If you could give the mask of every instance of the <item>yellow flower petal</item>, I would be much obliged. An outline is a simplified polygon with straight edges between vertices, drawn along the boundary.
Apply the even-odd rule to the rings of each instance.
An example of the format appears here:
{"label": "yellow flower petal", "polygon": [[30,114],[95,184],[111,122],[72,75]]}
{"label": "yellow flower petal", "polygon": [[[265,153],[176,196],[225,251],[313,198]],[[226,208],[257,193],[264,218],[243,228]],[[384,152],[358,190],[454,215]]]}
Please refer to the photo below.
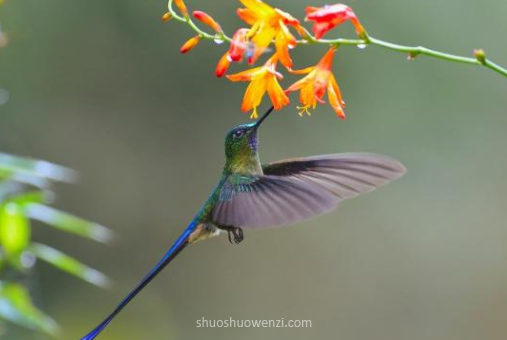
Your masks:
{"label": "yellow flower petal", "polygon": [[257,12],[251,10],[246,8],[239,8],[241,9],[237,9],[236,13],[240,18],[240,19],[244,21],[248,24],[250,25],[254,25],[259,19]]}
{"label": "yellow flower petal", "polygon": [[289,69],[289,72],[293,74],[307,74],[311,72],[315,69],[315,66],[311,66],[300,70],[297,70]]}
{"label": "yellow flower petal", "polygon": [[234,82],[245,81],[250,81],[258,72],[262,71],[262,67],[257,67],[255,68],[250,69],[234,74],[230,75],[226,75],[226,77],[230,80]]}
{"label": "yellow flower petal", "polygon": [[275,109],[280,109],[284,106],[288,105],[290,101],[289,100],[289,99],[279,84],[277,80],[273,77],[267,81],[267,91],[270,98]]}
{"label": "yellow flower petal", "polygon": [[345,119],[346,118],[345,113],[341,104],[341,101],[338,95],[335,91],[332,85],[333,84],[329,84],[328,89],[328,97],[330,106],[333,108],[336,113],[341,119]]}
{"label": "yellow flower petal", "polygon": [[295,40],[291,33],[290,33],[285,25],[280,21],[280,27],[285,27],[285,30],[281,30],[276,34],[275,41],[276,52],[281,63],[287,68],[292,69],[292,60],[289,53],[289,47],[294,45],[292,45]]}
{"label": "yellow flower petal", "polygon": [[259,0],[239,0],[244,6],[251,10],[260,14],[264,14],[265,15],[274,12],[274,8],[263,2]]}
{"label": "yellow flower petal", "polygon": [[251,39],[251,41],[255,46],[252,57],[250,59],[249,63],[254,63],[265,51],[267,46],[269,46],[276,34],[277,30],[271,26],[266,24],[262,22],[254,36]]}
{"label": "yellow flower petal", "polygon": [[252,81],[248,86],[243,99],[241,110],[246,112],[260,105],[263,97],[267,89],[266,86],[266,80],[262,78],[252,80]]}
{"label": "yellow flower petal", "polygon": [[342,107],[345,108],[346,106],[346,105],[342,97],[340,89],[336,80],[334,76],[331,74],[329,82],[330,82],[330,85],[335,93]]}
{"label": "yellow flower petal", "polygon": [[308,77],[303,77],[303,78],[297,81],[290,86],[286,89],[286,92],[291,92],[299,90],[303,87],[307,85],[308,83],[312,83],[313,85],[313,80],[312,78],[307,76]]}

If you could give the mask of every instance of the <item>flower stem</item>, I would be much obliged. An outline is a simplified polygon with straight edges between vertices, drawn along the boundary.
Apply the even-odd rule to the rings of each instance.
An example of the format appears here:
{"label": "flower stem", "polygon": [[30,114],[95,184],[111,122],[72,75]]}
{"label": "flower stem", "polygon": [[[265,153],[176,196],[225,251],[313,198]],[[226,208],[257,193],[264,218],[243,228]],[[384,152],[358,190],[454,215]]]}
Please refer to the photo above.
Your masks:
{"label": "flower stem", "polygon": [[189,16],[181,16],[174,10],[172,6],[173,0],[168,0],[168,10],[171,14],[172,18],[178,21],[185,23],[191,27],[199,36],[202,39],[228,41],[232,41],[232,39],[222,32],[218,33],[210,34],[200,29],[193,21]]}
{"label": "flower stem", "polygon": [[374,45],[386,48],[386,49],[409,54],[410,57],[414,58],[419,55],[423,55],[453,62],[482,66],[488,68],[505,77],[507,77],[507,69],[506,69],[486,58],[483,61],[476,58],[466,57],[441,52],[420,46],[413,47],[411,46],[406,46],[388,42],[369,36],[368,35],[368,40],[348,39],[316,39],[312,36],[308,35],[303,42],[336,45],[357,45],[355,46],[364,45]]}
{"label": "flower stem", "polygon": [[488,68],[506,77],[507,77],[507,69],[504,68],[486,58],[482,62],[476,58],[469,58],[441,52],[419,46],[417,47],[412,47],[395,44],[371,37],[369,36],[370,44],[380,46],[392,50],[405,53],[408,53],[414,57],[420,54],[425,55],[436,58],[460,63],[483,66]]}
{"label": "flower stem", "polygon": [[421,46],[413,47],[405,46],[387,42],[371,37],[370,38],[370,42],[371,44],[387,48],[388,49],[400,52],[412,54],[414,57],[420,54],[431,56],[437,58],[456,62],[479,65],[480,63],[474,58],[463,57],[436,51]]}

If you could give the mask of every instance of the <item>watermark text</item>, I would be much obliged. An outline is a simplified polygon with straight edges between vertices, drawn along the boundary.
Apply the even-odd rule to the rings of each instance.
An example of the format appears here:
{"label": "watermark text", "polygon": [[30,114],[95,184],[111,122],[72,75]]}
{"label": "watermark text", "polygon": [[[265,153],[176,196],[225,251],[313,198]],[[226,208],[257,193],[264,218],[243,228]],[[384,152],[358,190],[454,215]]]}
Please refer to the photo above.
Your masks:
{"label": "watermark text", "polygon": [[312,320],[285,320],[282,318],[277,320],[271,319],[244,319],[238,320],[231,317],[228,319],[217,319],[210,320],[203,318],[196,321],[196,327],[199,328],[312,328]]}

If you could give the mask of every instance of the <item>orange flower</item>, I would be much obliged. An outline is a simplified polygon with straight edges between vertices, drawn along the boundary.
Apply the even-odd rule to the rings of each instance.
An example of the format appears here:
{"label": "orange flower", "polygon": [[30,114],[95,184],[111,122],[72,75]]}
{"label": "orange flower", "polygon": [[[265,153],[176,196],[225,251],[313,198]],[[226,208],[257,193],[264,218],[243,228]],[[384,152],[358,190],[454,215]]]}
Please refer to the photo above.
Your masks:
{"label": "orange flower", "polygon": [[289,99],[277,81],[284,77],[276,71],[277,55],[275,54],[262,66],[251,69],[227,76],[227,78],[234,82],[243,81],[251,81],[247,88],[242,103],[241,110],[245,112],[251,110],[253,110],[250,117],[253,119],[258,117],[257,108],[260,104],[265,93],[267,92],[272,102],[275,109],[279,109],[289,104]]}
{"label": "orange flower", "polygon": [[285,92],[291,92],[300,90],[300,102],[304,105],[300,108],[300,116],[304,113],[310,114],[309,109],[316,107],[317,102],[324,103],[322,98],[327,90],[330,105],[341,119],[345,119],[345,112],[344,114],[345,103],[342,98],[336,79],[332,73],[331,68],[336,49],[332,47],[315,66],[292,72],[296,74],[307,74],[306,76],[293,84]]}
{"label": "orange flower", "polygon": [[199,37],[201,36],[197,35],[190,39],[185,42],[180,49],[180,53],[186,53],[190,51],[199,43],[201,38]]}
{"label": "orange flower", "polygon": [[222,32],[221,26],[209,15],[206,13],[202,11],[194,11],[193,14],[194,17],[210,27],[215,31],[218,32]]}
{"label": "orange flower", "polygon": [[275,39],[276,52],[281,63],[288,68],[292,68],[292,61],[289,54],[288,49],[296,46],[296,39],[290,32],[287,25],[293,26],[299,30],[301,29],[300,22],[289,14],[278,9],[273,8],[260,0],[239,0],[246,8],[237,9],[238,16],[244,21],[252,26],[248,35],[255,48],[248,60],[250,64],[254,63],[270,44]]}
{"label": "orange flower", "polygon": [[320,39],[330,30],[336,26],[350,20],[354,26],[357,34],[360,38],[364,39],[367,37],[365,30],[359,21],[352,8],[342,4],[337,4],[333,5],[329,5],[321,7],[307,7],[306,10],[307,15],[305,21],[314,21],[313,30],[316,39]]}

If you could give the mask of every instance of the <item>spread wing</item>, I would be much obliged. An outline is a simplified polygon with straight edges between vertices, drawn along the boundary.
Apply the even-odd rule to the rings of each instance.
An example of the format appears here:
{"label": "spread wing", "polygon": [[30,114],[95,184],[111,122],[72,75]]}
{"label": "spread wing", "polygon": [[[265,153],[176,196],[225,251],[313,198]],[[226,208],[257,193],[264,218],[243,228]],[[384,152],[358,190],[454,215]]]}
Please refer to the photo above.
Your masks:
{"label": "spread wing", "polygon": [[328,212],[336,208],[340,201],[371,191],[378,187],[402,176],[406,171],[405,167],[399,162],[389,157],[373,154],[351,153],[318,156],[285,160],[263,166],[264,175],[254,177],[235,174],[230,176],[225,182],[220,194],[219,200],[212,213],[213,222],[219,225],[240,227],[246,229],[260,229],[288,225],[321,214]]}
{"label": "spread wing", "polygon": [[300,181],[296,181],[279,176],[270,176],[246,177],[238,175],[231,175],[222,188],[219,199],[212,213],[212,221],[218,225],[240,227],[246,229],[259,229],[290,224],[327,212],[335,208],[337,203],[331,194],[315,186]]}

